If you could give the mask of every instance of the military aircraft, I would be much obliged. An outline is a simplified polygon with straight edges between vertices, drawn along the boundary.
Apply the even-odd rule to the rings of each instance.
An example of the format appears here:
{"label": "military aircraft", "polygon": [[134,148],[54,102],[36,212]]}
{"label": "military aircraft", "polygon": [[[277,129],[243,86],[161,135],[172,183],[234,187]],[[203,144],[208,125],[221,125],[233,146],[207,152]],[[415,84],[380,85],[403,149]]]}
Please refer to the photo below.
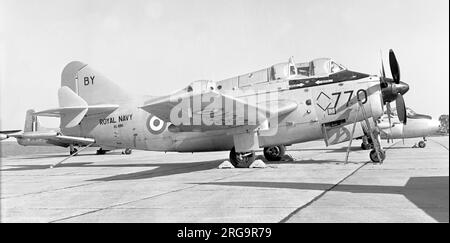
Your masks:
{"label": "military aircraft", "polygon": [[[394,139],[415,138],[423,138],[423,140],[419,141],[414,147],[424,148],[426,145],[426,137],[436,134],[440,131],[441,126],[439,120],[434,119],[433,120],[431,116],[417,113],[413,109],[406,107],[406,115],[408,119],[407,124],[404,124],[399,121],[397,113],[395,109],[393,110],[391,114],[387,114],[387,111],[378,121],[378,126],[381,130],[381,138],[390,141]],[[365,150],[370,149],[372,145],[369,139],[362,141],[361,148]]]}
{"label": "military aircraft", "polygon": [[[60,130],[38,135],[39,129],[35,132],[33,139],[49,139],[73,146],[95,146],[120,149],[128,148],[141,150],[187,152],[230,151],[229,160],[236,167],[249,167],[255,159],[255,152],[263,148],[263,153],[268,160],[280,160],[285,152],[285,146],[324,138],[326,146],[351,140],[365,134],[360,123],[365,123],[375,147],[368,155],[373,162],[382,162],[385,158],[385,154],[379,142],[380,137],[376,129],[369,120],[381,117],[384,111],[384,104],[396,101],[400,122],[406,122],[405,109],[403,96],[409,89],[408,84],[400,81],[400,70],[394,51],[389,51],[389,62],[393,78],[386,78],[382,63],[382,75],[378,76],[352,71],[329,58],[321,58],[296,64],[291,57],[288,62],[276,64],[261,70],[219,81],[201,80],[193,82],[185,88],[167,95],[155,97],[143,96],[132,96],[101,74],[82,62],[76,61],[69,63],[63,70],[61,78],[61,87],[58,91],[59,107],[33,113],[36,116],[60,117]],[[25,133],[7,134],[6,137],[24,137]]]}

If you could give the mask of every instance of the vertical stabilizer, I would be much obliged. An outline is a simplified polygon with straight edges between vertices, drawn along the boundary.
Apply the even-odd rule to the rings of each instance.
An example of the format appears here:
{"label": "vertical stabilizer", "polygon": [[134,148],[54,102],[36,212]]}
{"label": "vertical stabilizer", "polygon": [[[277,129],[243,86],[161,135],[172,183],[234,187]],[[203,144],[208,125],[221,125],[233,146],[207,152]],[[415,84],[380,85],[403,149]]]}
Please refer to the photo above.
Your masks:
{"label": "vertical stabilizer", "polygon": [[107,104],[119,104],[129,100],[129,95],[120,87],[98,72],[93,69],[88,65],[78,61],[74,61],[66,65],[66,66],[63,70],[61,78],[61,87],[67,86],[90,105]]}

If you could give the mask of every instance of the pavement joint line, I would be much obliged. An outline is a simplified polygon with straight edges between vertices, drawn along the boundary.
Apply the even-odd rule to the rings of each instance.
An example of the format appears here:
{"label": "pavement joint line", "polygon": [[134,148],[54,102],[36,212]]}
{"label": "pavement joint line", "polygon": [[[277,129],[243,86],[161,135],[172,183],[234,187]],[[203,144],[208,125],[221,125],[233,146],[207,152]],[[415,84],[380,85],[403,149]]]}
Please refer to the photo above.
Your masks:
{"label": "pavement joint line", "polygon": [[[299,207],[284,218],[283,219],[278,222],[280,223],[285,223],[295,215],[312,204],[317,201],[321,198],[327,193],[332,190],[357,172],[365,166],[370,163],[373,163],[370,161],[368,161],[359,166],[349,174],[335,184],[329,188],[325,190],[308,202],[300,207]],[[400,142],[396,142],[384,149],[387,150],[398,143]]]}
{"label": "pavement joint line", "polygon": [[6,197],[0,197],[1,200],[5,199],[9,199],[14,198],[25,196],[34,195],[51,192],[55,192],[56,191],[68,189],[75,188],[79,187],[86,186],[99,183],[105,183],[103,182],[91,182],[93,183],[88,183],[71,186],[59,188],[48,190],[41,191],[28,193],[17,195]]}
{"label": "pavement joint line", "polygon": [[[25,196],[34,195],[51,192],[68,189],[91,185],[101,183],[107,183],[104,181],[97,181],[99,182],[95,182],[82,184],[71,186],[59,188],[48,190],[41,191],[37,192],[33,192],[24,194],[11,196],[7,197],[0,197],[0,199],[7,199],[20,197]],[[174,169],[177,170],[191,168],[204,165],[205,164],[199,164],[201,165],[188,166],[180,168]],[[159,172],[163,172],[169,170],[171,169],[169,169],[162,171]],[[60,176],[62,175],[57,175]]]}
{"label": "pavement joint line", "polygon": [[[80,187],[87,186],[100,183],[106,183],[102,181],[98,181],[100,182],[96,182],[81,184],[73,186],[59,188],[48,190],[36,192],[34,192],[23,194],[5,197],[0,197],[0,200],[7,199],[22,197],[23,196],[36,195],[44,193],[53,192],[57,191],[62,190]],[[176,170],[191,168],[199,166],[203,166],[204,165],[203,163],[198,165],[188,166],[184,167],[175,169]],[[326,152],[322,152],[315,156],[313,156],[314,158],[321,155],[325,153]],[[54,175],[57,176],[61,176],[59,175]]]}
{"label": "pavement joint line", "polygon": [[442,144],[441,143],[429,138],[429,140],[441,146],[448,151],[449,151],[449,148]]}
{"label": "pavement joint line", "polygon": [[[178,192],[190,189],[194,187],[200,186],[202,184],[197,184],[190,186],[158,194],[147,197],[142,198],[135,200],[105,207],[75,215],[66,217],[59,219],[49,221],[49,223],[54,223],[74,218],[90,214],[109,209],[113,209],[113,208],[145,200],[154,198],[176,192]],[[257,171],[258,170],[252,170],[250,171],[237,174],[233,174],[233,175],[220,178],[216,180],[211,181],[213,182],[217,182],[226,179],[232,178],[232,177],[250,173]]]}

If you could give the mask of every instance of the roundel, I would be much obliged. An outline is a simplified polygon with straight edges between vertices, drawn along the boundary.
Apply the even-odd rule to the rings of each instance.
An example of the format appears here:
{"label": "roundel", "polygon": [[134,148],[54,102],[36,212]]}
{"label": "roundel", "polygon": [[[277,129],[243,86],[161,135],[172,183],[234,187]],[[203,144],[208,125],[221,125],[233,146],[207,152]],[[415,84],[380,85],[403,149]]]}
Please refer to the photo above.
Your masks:
{"label": "roundel", "polygon": [[146,125],[147,128],[149,132],[156,135],[161,133],[165,130],[166,126],[166,123],[157,117],[153,115],[150,115],[147,120]]}

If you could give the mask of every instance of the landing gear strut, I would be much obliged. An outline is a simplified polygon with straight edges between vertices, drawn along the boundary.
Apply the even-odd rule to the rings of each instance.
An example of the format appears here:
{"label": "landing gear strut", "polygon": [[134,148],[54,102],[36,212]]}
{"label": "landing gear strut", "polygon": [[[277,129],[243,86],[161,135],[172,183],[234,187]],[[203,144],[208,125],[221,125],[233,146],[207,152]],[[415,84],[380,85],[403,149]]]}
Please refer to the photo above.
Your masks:
{"label": "landing gear strut", "polygon": [[272,161],[280,161],[284,155],[286,150],[284,145],[280,145],[276,146],[268,147],[264,148],[264,155],[267,160]]}
{"label": "landing gear strut", "polygon": [[[379,129],[376,125],[376,121],[374,119],[375,128],[370,123],[364,107],[361,101],[358,96],[357,102],[358,100],[358,107],[357,114],[361,110],[364,120],[365,124],[366,132],[369,136],[363,136],[363,143],[362,148],[364,149],[363,144],[370,139],[373,145],[373,149],[369,154],[370,160],[375,163],[382,163],[385,158],[385,152],[381,145],[380,133]],[[347,164],[350,151],[351,143],[352,142],[356,124],[357,124],[357,120],[355,116],[355,120],[354,122],[350,140],[346,155],[345,163]]]}
{"label": "landing gear strut", "polygon": [[238,153],[235,151],[235,147],[233,147],[230,152],[229,157],[230,161],[233,165],[234,167],[239,168],[247,168],[254,162],[255,158],[255,153],[253,152],[247,152],[241,153],[243,152]]}

